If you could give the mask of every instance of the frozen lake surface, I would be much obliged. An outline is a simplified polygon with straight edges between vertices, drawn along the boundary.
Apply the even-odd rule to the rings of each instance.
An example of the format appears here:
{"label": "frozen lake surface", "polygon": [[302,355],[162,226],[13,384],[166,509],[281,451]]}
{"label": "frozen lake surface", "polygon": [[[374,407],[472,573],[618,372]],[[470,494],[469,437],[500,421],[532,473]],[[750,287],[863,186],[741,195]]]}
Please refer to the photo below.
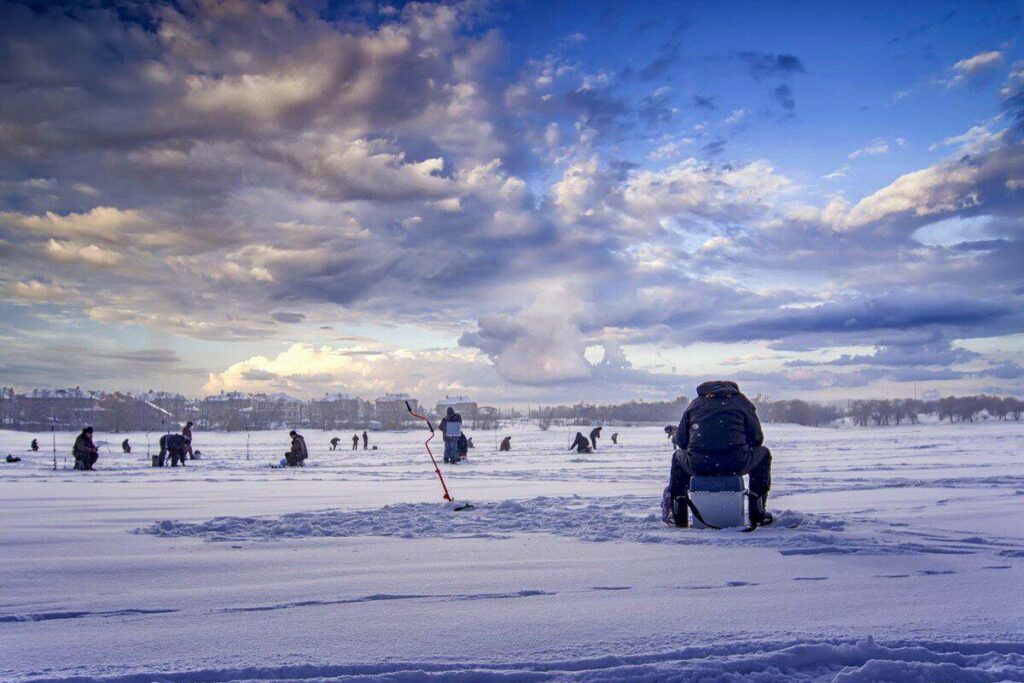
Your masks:
{"label": "frozen lake surface", "polygon": [[[660,427],[606,428],[595,455],[568,453],[568,431],[522,426],[472,434],[477,446],[466,463],[442,467],[456,498],[474,502],[476,510],[454,513],[444,505],[419,432],[371,433],[377,451],[346,451],[352,434],[338,432],[342,450],[328,451],[331,433],[306,429],[311,465],[302,469],[272,469],[288,446],[287,432],[226,433],[195,433],[203,458],[182,469],[150,469],[145,434],[129,434],[135,453],[119,454],[122,435],[95,435],[103,445],[96,472],[72,472],[64,460],[75,434],[57,434],[58,469],[54,472],[50,435],[0,431],[0,455],[20,455],[24,462],[0,465],[0,549],[3,571],[0,611],[0,680],[95,681],[740,681],[1024,681],[1024,423],[986,421],[972,424],[826,429],[765,425],[775,465],[769,507],[782,524],[754,532],[677,530],[661,524],[659,506],[671,449]],[[512,434],[512,453],[497,453],[497,438]],[[31,438],[39,437],[42,453],[28,452]]]}

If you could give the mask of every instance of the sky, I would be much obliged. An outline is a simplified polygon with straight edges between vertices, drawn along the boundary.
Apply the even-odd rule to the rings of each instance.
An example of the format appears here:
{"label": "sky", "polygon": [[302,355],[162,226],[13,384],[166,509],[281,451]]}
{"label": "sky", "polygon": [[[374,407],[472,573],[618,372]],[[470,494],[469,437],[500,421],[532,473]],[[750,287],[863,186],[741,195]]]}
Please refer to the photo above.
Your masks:
{"label": "sky", "polygon": [[70,386],[129,391],[164,389],[198,396],[226,391],[283,392],[304,398],[340,391],[368,398],[404,390],[426,401],[463,394],[488,403],[606,402],[691,396],[702,379],[734,379],[750,395],[818,400],[1024,391],[1024,2],[450,2],[444,3],[223,1],[113,2],[7,2],[0,8],[0,383],[20,388]]}

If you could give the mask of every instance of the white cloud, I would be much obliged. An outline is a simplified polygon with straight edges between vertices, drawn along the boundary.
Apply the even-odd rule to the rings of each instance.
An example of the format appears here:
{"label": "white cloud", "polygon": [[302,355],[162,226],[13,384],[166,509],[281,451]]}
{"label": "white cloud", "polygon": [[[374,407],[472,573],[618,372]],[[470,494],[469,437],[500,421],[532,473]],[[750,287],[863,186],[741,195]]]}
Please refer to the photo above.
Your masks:
{"label": "white cloud", "polygon": [[994,68],[999,66],[1003,61],[1003,54],[999,51],[985,51],[977,54],[969,58],[963,59],[955,63],[953,67],[954,71],[968,78],[973,78]]}
{"label": "white cloud", "polygon": [[9,286],[8,293],[15,298],[31,302],[44,302],[63,301],[74,295],[74,291],[64,286],[54,283],[48,283],[33,279],[23,282],[15,282]]}
{"label": "white cloud", "polygon": [[41,215],[29,215],[11,212],[0,212],[0,221],[8,222],[25,229],[56,237],[93,237],[112,241],[116,240],[126,231],[132,228],[148,225],[148,221],[140,211],[101,206],[84,213],[70,213],[62,215],[49,210]]}
{"label": "white cloud", "polygon": [[856,159],[863,156],[887,154],[890,150],[888,142],[883,139],[876,139],[864,147],[854,151],[848,155],[848,159]]}
{"label": "white cloud", "polygon": [[92,244],[83,246],[69,242],[60,242],[51,238],[45,248],[47,256],[52,260],[60,262],[80,262],[100,268],[108,268],[116,265],[123,260],[123,255],[116,251],[102,248]]}
{"label": "white cloud", "polygon": [[731,113],[723,122],[729,125],[734,125],[740,123],[744,119],[746,115],[746,111],[742,109],[738,109],[731,112]]}

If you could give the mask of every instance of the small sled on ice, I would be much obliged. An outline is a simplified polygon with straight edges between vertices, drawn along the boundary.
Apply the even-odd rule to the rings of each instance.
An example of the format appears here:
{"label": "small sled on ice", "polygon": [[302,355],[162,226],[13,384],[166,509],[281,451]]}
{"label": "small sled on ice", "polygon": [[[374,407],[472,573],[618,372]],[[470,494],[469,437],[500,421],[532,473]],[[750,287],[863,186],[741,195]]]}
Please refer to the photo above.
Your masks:
{"label": "small sled on ice", "polygon": [[[724,529],[737,528],[742,530],[751,531],[757,527],[748,525],[750,506],[761,505],[760,496],[751,492],[746,488],[743,476],[737,475],[726,476],[695,476],[691,478],[688,494],[672,499],[672,517],[676,526],[712,529]],[[766,513],[766,524],[770,524],[772,520],[771,515]]]}

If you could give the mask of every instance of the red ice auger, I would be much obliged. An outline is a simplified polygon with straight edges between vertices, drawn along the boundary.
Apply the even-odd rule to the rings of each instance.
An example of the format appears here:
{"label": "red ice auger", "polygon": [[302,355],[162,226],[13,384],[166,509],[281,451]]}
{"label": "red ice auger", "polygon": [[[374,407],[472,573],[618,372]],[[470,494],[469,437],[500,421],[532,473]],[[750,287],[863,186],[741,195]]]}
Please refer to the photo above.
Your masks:
{"label": "red ice auger", "polygon": [[[409,401],[405,401],[408,412],[414,417],[423,420],[427,425],[430,431],[430,435],[424,443],[426,449],[433,465],[444,492],[443,497],[446,501],[455,502],[449,492],[442,474],[433,455],[429,445],[430,441],[434,438],[435,432],[434,426],[427,417],[414,412]],[[474,508],[471,503],[466,502],[457,504],[453,507],[453,511],[460,511]]]}

